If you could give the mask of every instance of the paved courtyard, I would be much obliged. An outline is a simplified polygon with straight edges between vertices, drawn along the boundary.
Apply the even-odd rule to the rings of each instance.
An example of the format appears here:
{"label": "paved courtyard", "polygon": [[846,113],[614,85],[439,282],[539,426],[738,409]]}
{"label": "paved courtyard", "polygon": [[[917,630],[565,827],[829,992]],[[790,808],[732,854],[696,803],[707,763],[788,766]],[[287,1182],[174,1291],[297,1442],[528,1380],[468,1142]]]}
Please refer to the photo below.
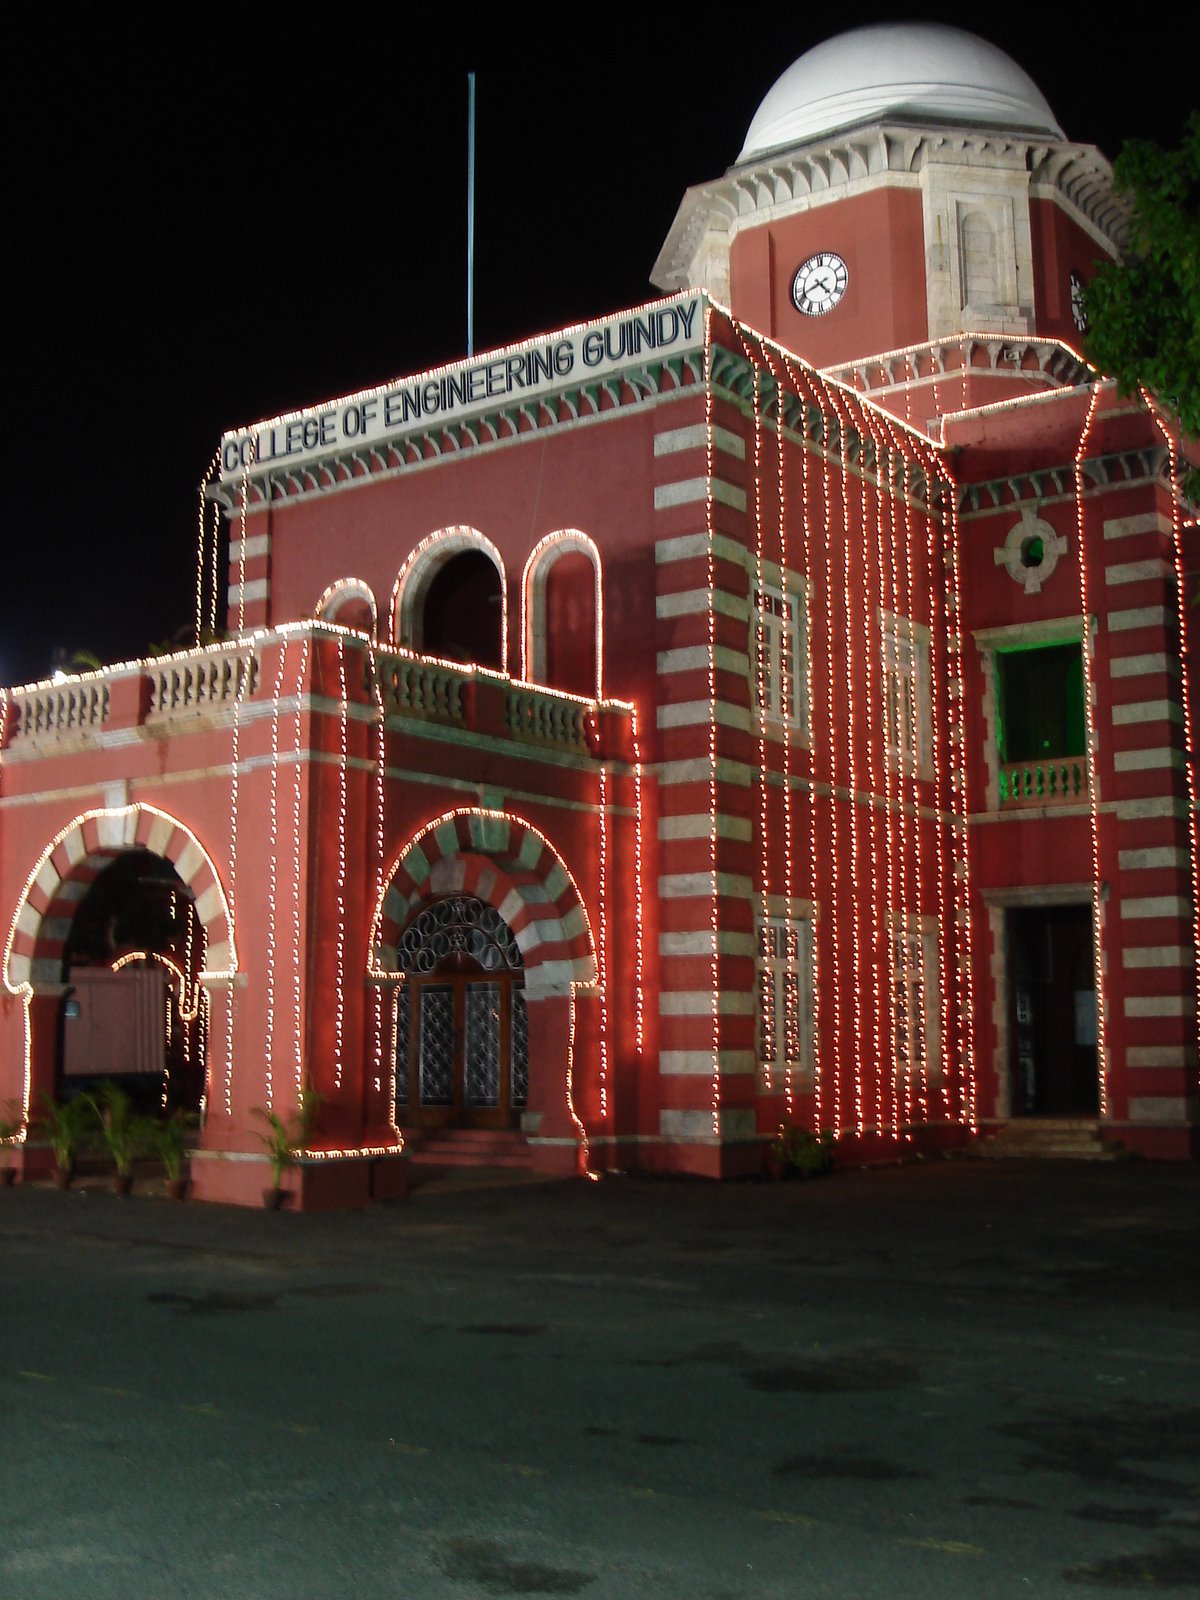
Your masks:
{"label": "paved courtyard", "polygon": [[1200,1171],[1175,1166],[954,1162],[848,1173],[815,1183],[714,1185],[612,1178],[594,1186],[482,1177],[433,1181],[405,1201],[363,1213],[302,1217],[36,1188],[0,1190],[0,1595],[17,1600],[238,1596],[238,1600],[565,1595],[726,1600],[748,1597],[1042,1597],[1194,1592],[1200,1581]]}

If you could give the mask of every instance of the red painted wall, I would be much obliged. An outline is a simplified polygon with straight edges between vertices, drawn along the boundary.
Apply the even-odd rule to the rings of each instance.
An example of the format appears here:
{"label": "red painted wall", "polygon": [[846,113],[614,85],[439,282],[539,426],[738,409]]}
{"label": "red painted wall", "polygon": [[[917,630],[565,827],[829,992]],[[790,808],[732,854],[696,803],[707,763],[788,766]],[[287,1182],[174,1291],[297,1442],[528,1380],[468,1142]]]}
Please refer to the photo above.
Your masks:
{"label": "red painted wall", "polygon": [[[888,187],[738,231],[730,251],[731,309],[752,327],[771,336],[818,367],[919,342],[927,337],[922,206],[919,191]],[[848,285],[840,304],[823,316],[803,316],[792,303],[791,286],[795,271],[810,255],[825,250],[839,254],[848,266]]]}

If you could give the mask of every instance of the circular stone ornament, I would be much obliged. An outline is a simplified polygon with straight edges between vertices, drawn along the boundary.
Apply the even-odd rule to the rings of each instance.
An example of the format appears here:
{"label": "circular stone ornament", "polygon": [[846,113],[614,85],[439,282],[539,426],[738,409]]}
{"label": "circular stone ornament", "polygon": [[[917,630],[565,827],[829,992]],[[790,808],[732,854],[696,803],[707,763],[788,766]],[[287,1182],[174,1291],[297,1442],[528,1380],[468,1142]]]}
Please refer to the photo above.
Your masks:
{"label": "circular stone ornament", "polygon": [[1065,536],[1059,535],[1049,523],[1036,515],[1035,511],[1027,507],[1022,512],[1020,520],[1009,530],[1003,544],[994,548],[994,561],[997,566],[1004,566],[1013,580],[1021,585],[1026,594],[1037,594],[1056,568],[1059,558],[1067,552],[1068,542]]}

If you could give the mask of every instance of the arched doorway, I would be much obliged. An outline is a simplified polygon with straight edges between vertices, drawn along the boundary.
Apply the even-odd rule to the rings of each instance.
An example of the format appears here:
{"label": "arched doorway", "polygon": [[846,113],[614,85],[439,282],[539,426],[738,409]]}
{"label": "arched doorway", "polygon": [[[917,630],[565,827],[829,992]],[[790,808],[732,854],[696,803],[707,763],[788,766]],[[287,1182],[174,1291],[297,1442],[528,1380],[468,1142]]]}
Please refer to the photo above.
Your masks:
{"label": "arched doorway", "polygon": [[456,894],[432,902],[414,916],[396,944],[399,968],[406,976],[396,999],[396,1107],[400,1121],[423,1126],[463,1126],[498,1129],[516,1127],[529,1099],[529,1057],[523,959],[512,930],[495,909],[470,895]]}
{"label": "arched doorway", "polygon": [[170,861],[140,847],[113,856],[101,869],[79,901],[64,942],[62,960],[63,1001],[55,1093],[60,1100],[108,1078],[119,1083],[145,1113],[168,1107],[198,1110],[204,1090],[207,1001],[198,981],[205,954],[205,934],[192,893]]}
{"label": "arched doorway", "polygon": [[420,647],[424,653],[455,661],[503,670],[503,595],[500,576],[490,556],[474,548],[450,557],[438,568],[426,590],[422,610]]}

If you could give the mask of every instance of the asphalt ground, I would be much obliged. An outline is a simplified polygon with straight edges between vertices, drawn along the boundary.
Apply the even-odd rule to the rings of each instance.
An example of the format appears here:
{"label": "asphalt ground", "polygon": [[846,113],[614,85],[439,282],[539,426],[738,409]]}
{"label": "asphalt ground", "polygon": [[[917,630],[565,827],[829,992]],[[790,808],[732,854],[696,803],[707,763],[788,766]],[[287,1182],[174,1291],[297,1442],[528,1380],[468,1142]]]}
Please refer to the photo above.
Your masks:
{"label": "asphalt ground", "polygon": [[563,1596],[739,1600],[743,1597],[1070,1597],[1196,1592],[1200,1585],[1200,1170],[1172,1165],[955,1162],[844,1173],[809,1183],[723,1185],[613,1178],[597,1184],[517,1181],[496,1175],[432,1182],[405,1201],[354,1214],[288,1215],[35,1187],[0,1190],[0,1595],[5,1600],[238,1596],[238,1600],[321,1600],[335,1596]]}

